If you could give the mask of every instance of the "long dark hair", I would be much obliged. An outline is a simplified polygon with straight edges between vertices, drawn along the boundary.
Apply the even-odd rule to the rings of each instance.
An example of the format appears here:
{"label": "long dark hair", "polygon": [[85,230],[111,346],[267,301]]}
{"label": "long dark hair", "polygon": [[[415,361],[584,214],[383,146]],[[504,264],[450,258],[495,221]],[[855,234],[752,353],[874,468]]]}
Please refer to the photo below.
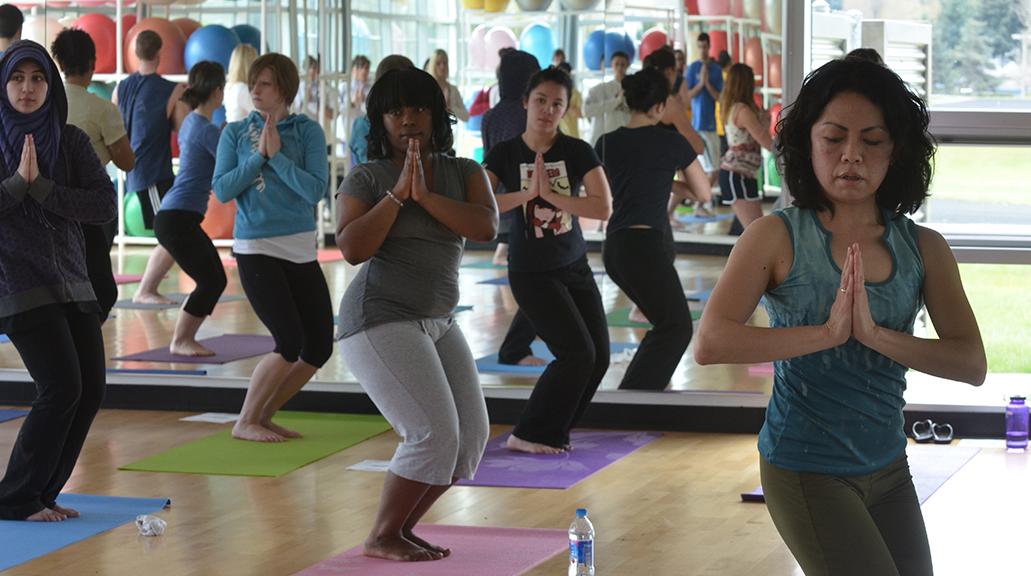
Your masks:
{"label": "long dark hair", "polygon": [[188,76],[188,86],[184,91],[181,98],[191,109],[195,109],[209,99],[216,89],[225,87],[226,79],[225,73],[221,64],[213,61],[200,61],[193,65]]}
{"label": "long dark hair", "polygon": [[389,159],[392,155],[392,151],[383,121],[383,115],[405,107],[425,107],[432,112],[432,127],[430,145],[432,152],[446,152],[451,150],[454,141],[452,127],[458,120],[447,108],[442,91],[433,76],[422,70],[407,67],[390,71],[376,80],[371,89],[367,101],[367,114],[370,124],[370,129],[367,138],[369,159]]}

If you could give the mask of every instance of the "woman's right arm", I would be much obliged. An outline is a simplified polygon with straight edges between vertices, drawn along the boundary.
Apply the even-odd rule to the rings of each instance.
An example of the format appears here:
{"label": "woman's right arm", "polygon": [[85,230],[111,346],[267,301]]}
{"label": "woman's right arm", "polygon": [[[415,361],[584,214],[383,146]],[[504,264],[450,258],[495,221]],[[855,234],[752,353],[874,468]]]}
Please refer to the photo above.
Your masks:
{"label": "woman's right arm", "polygon": [[[525,204],[533,198],[534,194],[527,189],[526,191],[502,193],[495,196],[496,201],[499,214],[512,210]],[[486,173],[490,182],[491,190],[497,191],[500,180],[496,174],[487,168]]]}
{"label": "woman's right arm", "polygon": [[759,119],[758,115],[749,107],[742,105],[736,111],[736,115],[734,119],[736,124],[746,129],[751,136],[759,143],[759,145],[767,150],[772,150],[772,137],[769,132],[768,128],[763,126]]}
{"label": "woman's right arm", "polygon": [[410,178],[406,176],[411,167],[406,163],[402,170],[402,176],[391,191],[393,198],[387,193],[373,204],[353,195],[342,193],[347,188],[360,190],[362,195],[368,198],[376,197],[371,188],[377,186],[375,179],[366,171],[356,170],[346,178],[337,194],[338,221],[336,231],[336,243],[346,261],[353,265],[363,263],[374,256],[386,238],[402,207],[398,201],[403,202],[408,200],[410,192]]}
{"label": "woman's right arm", "polygon": [[[764,292],[774,279],[785,277],[790,267],[791,242],[786,226],[778,216],[769,215],[750,224],[737,242],[705,308],[694,344],[694,358],[699,364],[742,363],[758,363],[791,358],[835,347],[847,341],[851,331],[851,291],[838,292],[827,323],[822,325],[781,328],[755,327],[747,324]],[[850,273],[843,283],[851,279]]]}
{"label": "woman's right arm", "polygon": [[229,125],[222,133],[217,146],[215,167],[212,178],[212,189],[219,202],[226,203],[236,198],[249,188],[257,177],[267,160],[255,150],[241,163],[237,157],[236,144],[244,124]]}

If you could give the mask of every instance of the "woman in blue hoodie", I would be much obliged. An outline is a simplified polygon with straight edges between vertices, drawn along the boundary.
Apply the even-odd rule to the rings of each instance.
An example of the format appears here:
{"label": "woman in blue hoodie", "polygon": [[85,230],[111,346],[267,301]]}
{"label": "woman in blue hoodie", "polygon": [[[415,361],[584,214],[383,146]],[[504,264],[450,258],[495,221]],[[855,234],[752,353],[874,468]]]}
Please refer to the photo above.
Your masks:
{"label": "woman in blue hoodie", "polygon": [[0,332],[7,333],[34,382],[37,395],[15,441],[0,487],[0,520],[60,521],[80,514],[57,504],[57,498],[70,476],[105,392],[105,356],[100,324],[101,311],[87,274],[82,224],[102,224],[113,219],[116,213],[114,190],[85,133],[67,122],[67,99],[58,69],[43,47],[29,40],[14,42],[0,60],[0,282]]}
{"label": "woman in blue hoodie", "polygon": [[326,142],[321,126],[303,115],[289,114],[288,107],[298,91],[299,77],[293,61],[280,54],[270,53],[257,58],[249,71],[249,86],[255,111],[241,121],[228,124],[220,137],[212,183],[215,195],[221,203],[237,200],[233,251],[237,261],[241,284],[255,312],[273,336],[276,348],[255,367],[239,419],[233,430],[234,438],[275,443],[299,435],[271,422],[274,413],[309,381],[332,354],[332,309],[327,284],[316,259],[316,225],[313,207],[323,198],[327,184]]}

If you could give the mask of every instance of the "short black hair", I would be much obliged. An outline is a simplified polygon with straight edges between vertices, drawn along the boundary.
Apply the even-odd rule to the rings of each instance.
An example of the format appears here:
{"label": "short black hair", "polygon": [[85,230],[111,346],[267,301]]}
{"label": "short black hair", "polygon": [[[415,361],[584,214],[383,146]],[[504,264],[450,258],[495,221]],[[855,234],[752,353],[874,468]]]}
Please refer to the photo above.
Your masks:
{"label": "short black hair", "polygon": [[701,32],[697,37],[697,41],[700,42],[704,41],[711,44],[711,40],[709,35],[705,32]]}
{"label": "short black hair", "polygon": [[726,68],[733,64],[732,58],[727,50],[721,50],[718,55],[716,60],[718,64],[721,68]]}
{"label": "short black hair", "polygon": [[452,149],[454,141],[452,126],[458,121],[447,107],[443,94],[435,78],[423,70],[412,67],[406,67],[391,70],[376,80],[371,89],[367,101],[367,115],[370,122],[370,129],[367,137],[369,160],[390,158],[392,151],[383,121],[383,115],[404,107],[424,107],[430,109],[432,116],[432,128],[430,144],[433,152],[446,152]]}
{"label": "short black hair", "polygon": [[11,40],[19,33],[24,23],[24,17],[22,11],[18,8],[10,4],[4,4],[0,6],[0,38]]}
{"label": "short black hair", "polygon": [[653,51],[644,59],[643,63],[644,67],[651,67],[661,71],[676,68],[676,57],[672,50],[667,46],[663,46]]}
{"label": "short black hair", "polygon": [[559,48],[555,49],[553,53],[553,57],[557,56],[561,56],[564,60],[566,57],[566,55],[563,49]]}
{"label": "short black hair", "polygon": [[626,52],[617,50],[612,53],[609,61],[611,66],[611,61],[618,57],[626,59],[629,64],[630,58]]}
{"label": "short black hair", "polygon": [[656,67],[647,66],[637,73],[627,76],[622,80],[621,84],[627,105],[631,110],[639,112],[647,112],[657,104],[666,102],[670,94],[671,88],[665,75]]}
{"label": "short black hair", "polygon": [[572,76],[572,67],[567,61],[563,61],[556,66],[555,67]]}
{"label": "short black hair", "polygon": [[89,73],[94,69],[96,58],[96,50],[94,42],[87,32],[77,28],[68,28],[61,31],[55,38],[51,46],[51,52],[59,66],[66,76],[83,76]]}
{"label": "short black hair", "polygon": [[864,60],[880,65],[884,65],[884,62],[881,56],[877,50],[872,48],[857,48],[846,54],[845,58],[856,58]]}
{"label": "short black hair", "polygon": [[226,81],[225,71],[220,63],[211,61],[201,61],[194,64],[189,71],[188,84],[180,99],[187,104],[191,110],[208,101],[216,89],[225,87]]}
{"label": "short black hair", "polygon": [[808,75],[794,103],[784,109],[777,127],[780,138],[776,148],[784,163],[785,181],[797,207],[820,210],[833,208],[817,179],[812,166],[811,151],[811,130],[829,102],[841,93],[855,93],[867,99],[881,111],[888,131],[894,143],[891,162],[884,180],[876,192],[877,205],[897,215],[912,214],[918,210],[926,198],[933,173],[933,158],[936,148],[934,140],[928,131],[929,115],[925,103],[890,69],[861,59],[850,58],[829,62]]}
{"label": "short black hair", "polygon": [[566,90],[567,100],[567,105],[572,96],[573,86],[573,81],[570,75],[558,68],[553,68],[549,67],[534,73],[528,80],[523,93],[523,100],[528,100],[530,95],[536,87],[545,82],[551,82],[557,84]]}

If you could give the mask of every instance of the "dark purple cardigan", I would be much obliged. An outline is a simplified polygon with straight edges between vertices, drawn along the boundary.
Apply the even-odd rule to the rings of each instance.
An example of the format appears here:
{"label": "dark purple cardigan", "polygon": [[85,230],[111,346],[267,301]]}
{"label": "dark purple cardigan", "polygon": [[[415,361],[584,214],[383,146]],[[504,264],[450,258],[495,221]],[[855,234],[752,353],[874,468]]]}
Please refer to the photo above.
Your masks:
{"label": "dark purple cardigan", "polygon": [[0,318],[5,318],[49,304],[95,301],[85,262],[83,233],[79,224],[100,224],[112,220],[117,214],[114,188],[95,153],[86,134],[68,123],[62,128],[60,146],[52,178],[38,177],[30,186],[17,174],[0,174]]}

